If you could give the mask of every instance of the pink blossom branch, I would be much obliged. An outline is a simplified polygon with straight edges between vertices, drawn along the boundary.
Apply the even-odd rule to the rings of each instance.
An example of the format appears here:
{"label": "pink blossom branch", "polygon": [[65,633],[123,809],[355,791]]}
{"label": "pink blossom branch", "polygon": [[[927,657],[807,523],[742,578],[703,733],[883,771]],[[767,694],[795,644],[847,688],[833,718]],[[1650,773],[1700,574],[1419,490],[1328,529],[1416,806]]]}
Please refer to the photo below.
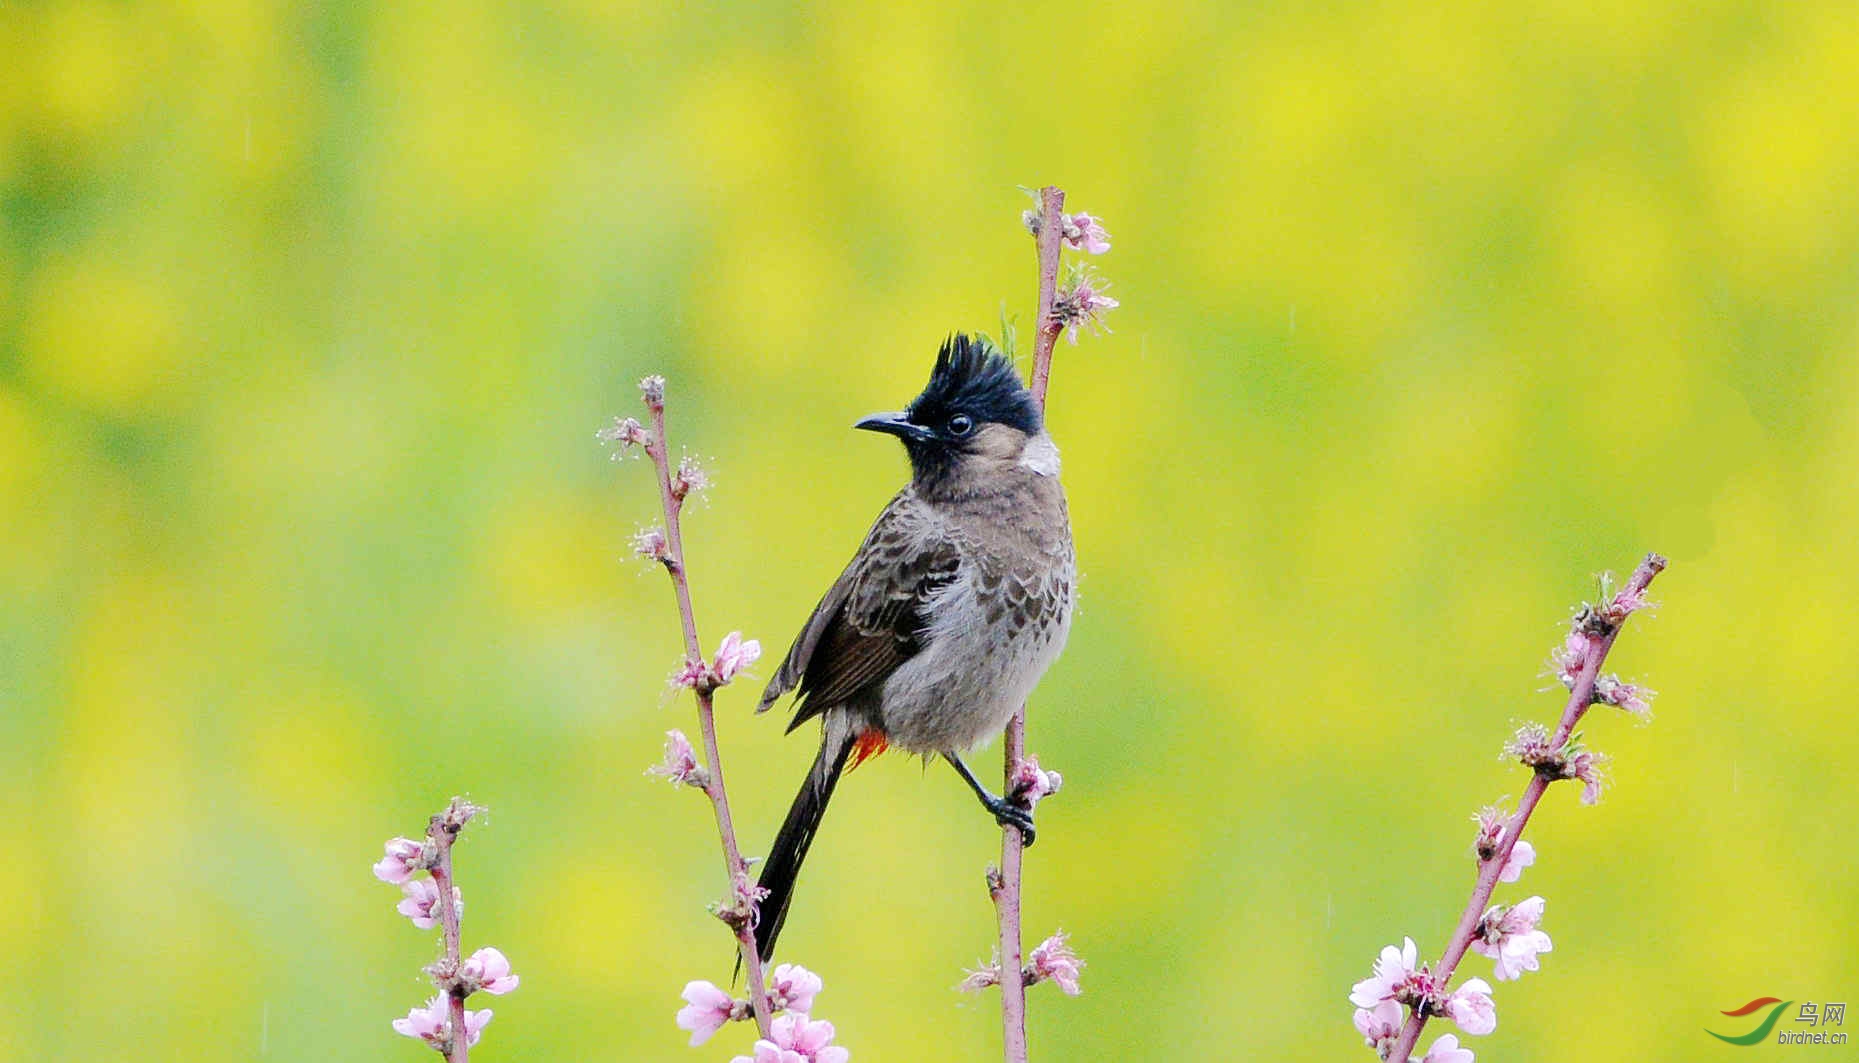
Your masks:
{"label": "pink blossom branch", "polygon": [[[1437,966],[1431,970],[1429,981],[1437,996],[1449,985],[1457,967],[1484,927],[1492,894],[1533,813],[1551,782],[1566,778],[1583,778],[1592,792],[1598,792],[1598,779],[1590,753],[1568,755],[1578,724],[1593,704],[1611,702],[1625,706],[1626,702],[1596,692],[1601,669],[1629,614],[1645,605],[1645,593],[1652,580],[1666,567],[1667,560],[1656,553],[1647,555],[1618,594],[1577,614],[1568,643],[1556,660],[1571,691],[1552,739],[1531,739],[1523,758],[1536,769],[1514,814],[1504,823],[1488,853],[1481,846],[1480,867],[1470,898]],[[1407,1063],[1429,1019],[1439,1011],[1436,1001],[1428,997],[1413,1007],[1385,1059],[1393,1063]]]}
{"label": "pink blossom branch", "polygon": [[[497,996],[514,990],[520,982],[502,951],[488,946],[461,960],[462,902],[453,869],[452,852],[458,833],[481,810],[462,798],[454,797],[444,811],[431,817],[424,842],[398,836],[386,842],[386,856],[374,865],[374,874],[381,881],[401,887],[405,897],[396,908],[418,929],[429,930],[438,924],[442,930],[442,955],[425,969],[439,995],[390,1024],[397,1033],[422,1040],[452,1063],[466,1063],[470,1049],[494,1015],[490,1010],[466,1011],[465,1001],[480,990]],[[422,870],[431,876],[425,880],[416,877]]]}
{"label": "pink blossom branch", "polygon": [[[1068,332],[1075,344],[1080,329],[1102,330],[1102,315],[1118,304],[1102,292],[1106,286],[1086,267],[1075,264],[1062,290],[1058,279],[1064,245],[1095,255],[1110,250],[1109,235],[1090,214],[1064,214],[1065,192],[1051,185],[1038,192],[1039,208],[1025,212],[1024,221],[1038,242],[1039,288],[1034,357],[1029,388],[1041,413],[1045,411],[1054,349],[1059,335]],[[1026,1063],[1028,1056],[1025,994],[1027,986],[1050,978],[1072,995],[1080,991],[1077,978],[1082,962],[1067,947],[1062,933],[1049,937],[1023,963],[1021,891],[1025,840],[1021,829],[1003,822],[1001,866],[989,869],[988,884],[999,922],[996,961],[969,976],[962,988],[974,990],[997,984],[1002,992],[1003,1050],[1006,1063]],[[1039,799],[1057,790],[1061,779],[1056,772],[1045,772],[1026,753],[1026,707],[1024,703],[1006,725],[1003,746],[1006,796],[1030,809]]]}
{"label": "pink blossom branch", "polygon": [[[1002,858],[998,873],[989,875],[990,892],[997,909],[999,936],[999,961],[1005,1060],[1009,1063],[1026,1063],[1028,1056],[1025,992],[1026,982],[1023,970],[1021,887],[1024,842],[1019,828],[1003,823]],[[1040,223],[1037,232],[1039,283],[1037,326],[1030,389],[1043,414],[1045,408],[1053,350],[1064,325],[1055,310],[1063,233],[1065,192],[1053,185],[1040,189]],[[1018,770],[1025,757],[1026,706],[1022,706],[1009,721],[1004,736],[1005,792],[1012,796]]]}
{"label": "pink blossom branch", "polygon": [[[477,809],[456,797],[445,812],[431,816],[427,835],[436,852],[430,874],[438,893],[437,907],[439,912],[443,939],[443,955],[435,965],[435,982],[453,979],[461,965],[461,919],[452,864],[452,848],[460,830]],[[446,992],[450,1028],[454,1033],[447,1063],[467,1063],[470,1038],[457,1035],[466,1030],[465,997],[457,992]]]}
{"label": "pink blossom branch", "polygon": [[709,480],[699,464],[686,456],[672,469],[665,411],[665,380],[651,375],[639,384],[652,421],[650,428],[628,417],[595,434],[601,440],[646,450],[656,472],[666,527],[642,530],[632,541],[636,554],[665,566],[678,604],[684,643],[684,661],[673,677],[674,686],[691,688],[697,702],[701,736],[709,766],[699,763],[696,750],[681,731],[668,730],[663,762],[646,770],[677,785],[700,788],[711,800],[730,883],[730,898],[712,909],[737,938],[741,968],[747,968],[749,999],[742,999],[704,979],[687,982],[681,995],[686,1004],[676,1015],[676,1026],[691,1033],[690,1045],[701,1045],[726,1024],[753,1018],[761,1035],[754,1048],[755,1058],[798,1058],[813,1063],[846,1063],[849,1050],[833,1044],[833,1024],[809,1016],[824,980],[797,964],[779,964],[765,984],[764,965],[754,934],[760,903],[768,894],[751,881],[736,835],[722,771],[714,708],[714,691],[731,682],[760,656],[760,644],[733,631],[723,639],[712,662],[703,658],[695,621],[682,537],[682,507],[690,494],[705,489]]}
{"label": "pink blossom branch", "polygon": [[731,888],[731,903],[717,913],[734,932],[746,972],[751,1009],[761,1036],[771,1037],[772,1011],[764,981],[764,964],[756,946],[754,932],[756,896],[737,840],[725,786],[713,708],[713,693],[719,679],[706,666],[698,636],[683,547],[680,521],[683,502],[692,486],[682,466],[676,482],[670,465],[666,426],[663,378],[649,376],[640,386],[652,419],[651,431],[643,446],[656,468],[665,523],[663,548],[654,552],[671,579],[679,610],[685,647],[687,672],[696,676],[693,686],[708,770],[691,780],[711,799]]}

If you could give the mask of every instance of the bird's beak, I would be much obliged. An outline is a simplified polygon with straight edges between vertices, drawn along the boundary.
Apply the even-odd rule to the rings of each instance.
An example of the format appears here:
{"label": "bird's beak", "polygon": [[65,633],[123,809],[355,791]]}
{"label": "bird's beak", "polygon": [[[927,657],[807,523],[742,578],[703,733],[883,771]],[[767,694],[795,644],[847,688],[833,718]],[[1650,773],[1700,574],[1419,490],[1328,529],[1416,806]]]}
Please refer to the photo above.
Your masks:
{"label": "bird's beak", "polygon": [[911,422],[906,412],[895,412],[870,415],[857,422],[854,427],[858,429],[880,432],[894,435],[906,441],[926,441],[933,437],[931,431],[923,426]]}

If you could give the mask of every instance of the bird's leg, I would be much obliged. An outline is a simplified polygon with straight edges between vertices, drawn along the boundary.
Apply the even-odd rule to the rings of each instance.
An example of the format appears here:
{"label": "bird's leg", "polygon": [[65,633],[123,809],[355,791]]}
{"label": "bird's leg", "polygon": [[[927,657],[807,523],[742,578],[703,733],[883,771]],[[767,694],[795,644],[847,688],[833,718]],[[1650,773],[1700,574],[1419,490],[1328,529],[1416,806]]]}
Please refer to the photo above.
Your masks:
{"label": "bird's leg", "polygon": [[1010,799],[992,794],[980,782],[958,755],[953,752],[943,752],[942,757],[950,763],[974,792],[982,804],[1002,826],[1012,826],[1020,830],[1023,847],[1030,847],[1035,841],[1034,819],[1031,809]]}

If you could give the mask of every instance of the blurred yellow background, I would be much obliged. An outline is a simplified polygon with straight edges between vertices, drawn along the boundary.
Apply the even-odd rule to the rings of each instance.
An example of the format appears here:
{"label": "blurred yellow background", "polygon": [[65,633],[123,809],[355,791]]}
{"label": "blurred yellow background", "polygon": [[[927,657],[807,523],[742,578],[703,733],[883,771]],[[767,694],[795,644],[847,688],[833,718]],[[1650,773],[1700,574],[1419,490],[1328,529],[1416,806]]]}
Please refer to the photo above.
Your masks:
{"label": "blurred yellow background", "polygon": [[[1470,1047],[1506,1061],[1742,1059],[1702,1029],[1749,998],[1859,999],[1855,639],[1859,525],[1859,12],[1848,2],[809,5],[71,2],[10,4],[0,17],[0,476],[0,956],[0,1059],[425,1060],[388,1022],[422,1000],[432,936],[411,930],[368,865],[457,791],[492,809],[458,850],[468,945],[498,944],[523,976],[478,1050],[484,1059],[724,1060],[749,1044],[740,1026],[693,1052],[671,1021],[685,980],[728,978],[729,940],[702,910],[724,887],[706,803],[640,774],[692,709],[664,687],[680,650],[665,580],[625,555],[629,534],[656,516],[647,466],[608,463],[593,430],[636,407],[639,375],[667,374],[678,443],[709,460],[717,485],[688,521],[704,645],[739,627],[778,655],[905,471],[899,448],[848,426],[914,395],[944,334],[1031,315],[1034,266],[1017,185],[1057,182],[1112,231],[1113,334],[1060,349],[1052,397],[1086,581],[1071,648],[1036,696],[1031,747],[1066,777],[1029,858],[1028,939],[1063,926],[1088,962],[1082,998],[1032,991],[1037,1059],[1366,1059],[1344,998],[1381,946],[1410,933],[1435,958],[1471,884],[1471,812],[1526,782],[1494,755],[1517,721],[1555,716],[1542,662],[1593,574],[1661,549],[1674,562],[1612,663],[1660,691],[1651,726],[1599,710],[1586,729],[1616,783],[1595,810],[1556,789],[1531,828],[1540,862],[1500,900],[1544,894],[1555,948],[1539,973],[1498,989],[1498,1031]],[[952,773],[891,756],[849,778],[809,862],[782,952],[826,977],[817,1008],[861,1061],[988,1059],[998,1050],[996,1001],[951,992],[993,934],[982,877],[999,837]],[[814,748],[734,687],[720,697],[727,771],[748,851],[763,850]]]}

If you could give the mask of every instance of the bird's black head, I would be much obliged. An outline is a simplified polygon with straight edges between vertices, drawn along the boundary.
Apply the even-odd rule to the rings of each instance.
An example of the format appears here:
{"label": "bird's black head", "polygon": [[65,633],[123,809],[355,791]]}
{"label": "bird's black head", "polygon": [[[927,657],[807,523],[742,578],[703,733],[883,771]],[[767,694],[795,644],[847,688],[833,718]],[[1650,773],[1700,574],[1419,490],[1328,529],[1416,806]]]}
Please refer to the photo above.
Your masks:
{"label": "bird's black head", "polygon": [[869,416],[855,426],[896,435],[903,441],[918,479],[934,478],[951,470],[964,455],[994,453],[1001,457],[1016,456],[1027,440],[1043,431],[1040,411],[1009,359],[980,338],[956,333],[943,343],[928,384],[904,412]]}

